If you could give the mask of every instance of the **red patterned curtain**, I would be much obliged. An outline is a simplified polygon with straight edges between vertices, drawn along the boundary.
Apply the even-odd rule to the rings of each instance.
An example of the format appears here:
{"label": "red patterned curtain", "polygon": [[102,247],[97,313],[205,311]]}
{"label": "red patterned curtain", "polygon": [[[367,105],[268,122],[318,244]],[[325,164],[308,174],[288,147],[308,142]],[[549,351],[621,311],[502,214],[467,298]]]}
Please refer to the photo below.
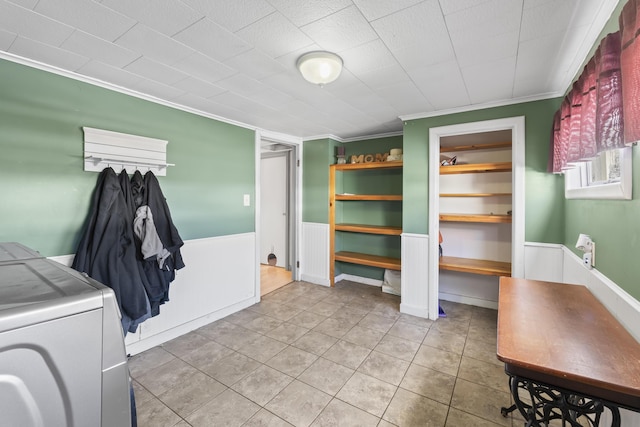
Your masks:
{"label": "red patterned curtain", "polygon": [[637,39],[640,35],[640,0],[629,0],[627,4],[623,7],[619,20],[621,36],[621,70],[623,101],[623,108],[625,112],[624,142],[629,145],[640,140],[640,40]]}
{"label": "red patterned curtain", "polygon": [[[602,151],[624,147],[625,140],[623,114],[623,98],[621,62],[621,36],[619,31],[608,35],[601,42],[593,58],[588,62],[579,78],[565,98],[554,119],[552,135],[552,152],[549,167],[554,173],[560,173],[565,169],[572,167],[570,163],[589,160]],[[634,88],[640,90],[640,62],[635,70],[638,76],[638,84]],[[640,125],[640,105],[638,105],[637,119]],[[640,58],[640,51],[635,58]],[[640,39],[637,44],[640,50]],[[634,2],[640,2],[640,0],[630,0]],[[637,102],[639,98],[633,98]]]}

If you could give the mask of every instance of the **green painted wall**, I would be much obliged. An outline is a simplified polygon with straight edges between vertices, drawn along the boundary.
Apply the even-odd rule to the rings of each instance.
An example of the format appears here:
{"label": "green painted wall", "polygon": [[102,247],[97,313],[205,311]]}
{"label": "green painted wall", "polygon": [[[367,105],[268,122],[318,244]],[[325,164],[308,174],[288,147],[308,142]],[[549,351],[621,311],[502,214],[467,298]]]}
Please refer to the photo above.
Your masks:
{"label": "green painted wall", "polygon": [[564,183],[563,178],[546,172],[553,114],[560,104],[561,99],[550,99],[541,101],[531,102],[416,120],[406,122],[404,128],[403,228],[404,232],[411,233],[428,234],[428,221],[429,129],[434,127],[519,116],[525,116],[525,210],[525,241],[561,243],[564,237]]}
{"label": "green painted wall", "polygon": [[303,188],[302,192],[303,202],[303,213],[302,218],[303,222],[321,223],[328,224],[329,218],[329,204],[328,199],[329,191],[328,187],[329,179],[329,170],[328,165],[335,162],[335,147],[338,143],[330,139],[320,139],[316,140],[305,141],[303,145]]}
{"label": "green painted wall", "polygon": [[[640,300],[640,265],[635,258],[636,254],[640,253],[640,223],[637,219],[640,211],[640,199],[637,195],[640,190],[640,154],[637,146],[633,148],[633,200],[626,201],[620,200],[565,200],[565,231],[562,243],[568,248],[581,257],[582,253],[575,249],[575,244],[580,233],[590,234],[596,244],[596,268],[635,298]],[[605,26],[587,59],[591,57],[604,35],[619,30],[618,17],[626,1],[621,1]]]}
{"label": "green painted wall", "polygon": [[83,171],[83,126],[98,128],[168,140],[167,153],[168,162],[176,164],[159,180],[170,207],[174,221],[183,239],[192,239],[254,231],[254,207],[243,207],[242,194],[249,194],[255,199],[255,155],[253,131],[184,112],[105,89],[10,62],[0,60],[0,178],[0,241],[18,241],[48,256],[68,254],[75,252],[98,174]]}

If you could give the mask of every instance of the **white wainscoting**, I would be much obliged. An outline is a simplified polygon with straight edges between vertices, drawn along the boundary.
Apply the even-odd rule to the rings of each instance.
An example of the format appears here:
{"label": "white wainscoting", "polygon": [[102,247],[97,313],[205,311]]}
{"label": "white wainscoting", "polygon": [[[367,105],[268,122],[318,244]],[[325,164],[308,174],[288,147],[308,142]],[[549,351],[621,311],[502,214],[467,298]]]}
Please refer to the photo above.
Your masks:
{"label": "white wainscoting", "polygon": [[330,287],[329,270],[329,245],[330,247],[329,235],[330,229],[328,224],[303,222],[302,227],[300,273],[301,280]]}
{"label": "white wainscoting", "polygon": [[[255,260],[255,232],[186,241],[181,251],[186,267],[177,271],[176,277],[170,288],[170,301],[160,307],[160,315],[144,322],[134,334],[128,333],[125,342],[128,354],[136,354],[191,331],[249,306],[255,303],[255,283],[257,264]],[[70,265],[74,255],[51,258],[66,265]]]}
{"label": "white wainscoting", "polygon": [[[409,314],[434,320],[438,318],[437,301],[430,305],[430,298],[432,291],[429,286],[428,275],[429,236],[420,234],[402,233],[401,238],[401,297],[400,312]],[[436,307],[435,312],[428,310],[431,306]]]}

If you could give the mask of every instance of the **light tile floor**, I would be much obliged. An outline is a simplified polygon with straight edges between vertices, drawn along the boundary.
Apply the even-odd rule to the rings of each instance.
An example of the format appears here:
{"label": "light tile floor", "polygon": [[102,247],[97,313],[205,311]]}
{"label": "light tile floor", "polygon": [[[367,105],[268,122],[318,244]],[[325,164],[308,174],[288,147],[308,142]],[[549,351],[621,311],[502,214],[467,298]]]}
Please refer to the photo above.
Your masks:
{"label": "light tile floor", "polygon": [[442,301],[447,317],[433,321],[399,313],[399,297],[381,293],[379,288],[344,281],[331,288],[300,282],[294,282],[267,295],[257,304],[131,358],[130,364],[137,404],[139,427],[188,426],[413,426],[456,427],[479,426],[521,426],[525,423],[517,416],[501,417],[500,408],[511,404],[507,378],[502,364],[496,358],[496,311]]}

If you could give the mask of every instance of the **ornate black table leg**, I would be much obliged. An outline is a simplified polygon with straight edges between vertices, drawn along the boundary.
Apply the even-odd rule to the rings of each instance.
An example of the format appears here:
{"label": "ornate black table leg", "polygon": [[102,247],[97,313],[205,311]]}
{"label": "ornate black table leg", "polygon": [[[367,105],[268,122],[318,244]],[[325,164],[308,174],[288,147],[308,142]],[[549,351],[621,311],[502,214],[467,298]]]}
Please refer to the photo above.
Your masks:
{"label": "ornate black table leg", "polygon": [[620,427],[620,416],[618,407],[614,404],[587,396],[580,395],[563,389],[516,376],[510,374],[510,388],[515,404],[508,408],[502,408],[501,413],[505,416],[517,408],[526,421],[525,427],[546,427],[550,421],[556,419],[562,420],[562,426],[582,427],[586,425],[590,427],[599,427],[601,417],[606,407],[612,414],[611,427]]}

